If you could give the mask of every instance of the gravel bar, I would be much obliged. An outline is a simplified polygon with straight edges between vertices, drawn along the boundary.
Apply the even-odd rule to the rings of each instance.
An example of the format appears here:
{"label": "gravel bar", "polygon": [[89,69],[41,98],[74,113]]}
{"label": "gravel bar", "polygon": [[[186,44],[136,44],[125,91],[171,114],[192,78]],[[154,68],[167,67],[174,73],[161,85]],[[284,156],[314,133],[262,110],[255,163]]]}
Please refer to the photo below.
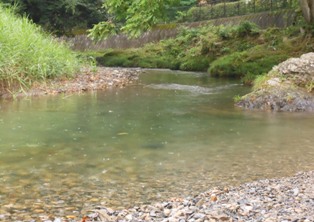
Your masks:
{"label": "gravel bar", "polygon": [[76,75],[72,78],[59,78],[51,80],[47,80],[44,82],[38,82],[33,84],[31,88],[26,90],[22,92],[13,93],[9,91],[0,91],[0,98],[24,97],[25,96],[34,96],[51,95],[71,93],[79,93],[88,91],[109,89],[112,88],[122,88],[135,82],[138,78],[141,69],[137,68],[120,68],[98,67],[93,68],[84,68]]}
{"label": "gravel bar", "polygon": [[259,221],[268,222],[275,221],[286,222],[290,221],[301,222],[307,222],[314,221],[314,171],[308,172],[301,172],[292,177],[276,179],[267,179],[245,184],[238,187],[226,188],[215,188],[194,197],[173,199],[166,202],[161,202],[150,205],[136,206],[130,209],[116,210],[102,206],[96,207],[98,208],[86,212],[82,220],[83,222],[98,221],[116,221],[123,222],[130,221],[134,222],[149,221],[176,222],[183,222],[188,221],[192,222],[235,221]]}

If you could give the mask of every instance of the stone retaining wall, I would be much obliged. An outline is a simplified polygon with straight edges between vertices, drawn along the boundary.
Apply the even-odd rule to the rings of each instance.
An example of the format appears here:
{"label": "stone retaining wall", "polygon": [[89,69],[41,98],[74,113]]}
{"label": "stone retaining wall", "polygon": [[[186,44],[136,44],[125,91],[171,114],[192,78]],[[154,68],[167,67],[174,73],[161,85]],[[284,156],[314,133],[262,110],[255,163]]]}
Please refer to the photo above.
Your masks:
{"label": "stone retaining wall", "polygon": [[[118,35],[110,37],[106,40],[102,41],[96,43],[91,40],[85,35],[79,35],[72,38],[68,38],[64,37],[60,40],[64,40],[70,43],[71,47],[75,50],[81,51],[94,50],[99,50],[111,48],[119,48],[123,49],[128,48],[137,48],[149,43],[153,42],[157,42],[163,39],[174,37],[177,35],[178,31],[177,27],[174,24],[174,26],[166,28],[155,29],[145,33],[141,37],[134,39],[130,39],[124,35]],[[278,12],[267,12],[259,13],[248,15],[217,19],[213,20],[205,21],[183,24],[184,26],[191,27],[196,27],[205,25],[209,24],[218,25],[236,25],[244,21],[248,21],[258,24],[261,28],[274,27],[286,27],[293,24],[296,16],[294,10],[286,10]]]}

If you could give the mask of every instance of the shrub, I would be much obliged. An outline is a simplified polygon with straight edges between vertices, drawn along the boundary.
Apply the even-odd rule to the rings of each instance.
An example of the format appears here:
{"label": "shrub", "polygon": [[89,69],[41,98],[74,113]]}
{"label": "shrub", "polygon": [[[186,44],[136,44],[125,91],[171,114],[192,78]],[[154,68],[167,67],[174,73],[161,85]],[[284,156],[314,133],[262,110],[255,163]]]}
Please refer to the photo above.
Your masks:
{"label": "shrub", "polygon": [[236,32],[238,37],[243,37],[248,36],[255,35],[259,34],[259,30],[258,26],[254,23],[246,21],[243,21],[245,22],[241,22],[238,26],[237,25],[235,30]]}
{"label": "shrub", "polygon": [[229,77],[242,77],[249,73],[251,79],[253,75],[259,75],[263,73],[267,73],[274,66],[288,58],[289,56],[282,51],[278,50],[279,51],[274,51],[266,49],[262,47],[255,47],[247,51],[241,52],[236,52],[219,58],[212,63],[208,71],[212,76]]}
{"label": "shrub", "polygon": [[180,66],[180,70],[189,71],[205,71],[208,69],[209,65],[209,59],[206,57],[188,57],[183,60]]}
{"label": "shrub", "polygon": [[209,68],[208,71],[212,76],[223,77],[234,77],[239,75],[238,66],[241,62],[241,53],[237,52],[229,55],[218,58],[218,59],[211,63]]}
{"label": "shrub", "polygon": [[0,82],[7,87],[11,85],[17,85],[20,87],[27,87],[31,85],[33,81],[64,76],[71,76],[79,69],[80,63],[75,54],[65,45],[58,42],[24,17],[18,17],[14,15],[11,9],[3,8],[0,4],[0,46],[1,50],[0,61]]}
{"label": "shrub", "polygon": [[254,90],[260,89],[265,87],[266,85],[267,87],[267,82],[270,78],[270,76],[265,74],[263,75],[261,75],[257,76],[253,82],[254,86],[254,88],[253,86]]}
{"label": "shrub", "polygon": [[219,26],[218,30],[217,31],[217,35],[223,40],[227,40],[232,38],[234,33],[234,31],[231,26]]}
{"label": "shrub", "polygon": [[245,85],[253,85],[253,84],[255,80],[259,75],[257,75],[253,74],[249,72],[247,73],[241,78],[241,82]]}

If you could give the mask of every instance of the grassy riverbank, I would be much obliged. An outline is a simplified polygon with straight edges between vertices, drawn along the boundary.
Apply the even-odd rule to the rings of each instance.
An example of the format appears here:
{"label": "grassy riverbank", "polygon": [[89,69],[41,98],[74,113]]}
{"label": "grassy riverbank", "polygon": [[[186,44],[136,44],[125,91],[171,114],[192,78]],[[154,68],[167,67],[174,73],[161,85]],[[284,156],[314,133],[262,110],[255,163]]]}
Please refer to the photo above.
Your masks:
{"label": "grassy riverbank", "polygon": [[80,63],[75,54],[66,46],[56,41],[49,35],[45,33],[37,26],[24,17],[19,17],[15,15],[12,9],[5,8],[0,5],[0,47],[1,51],[0,60],[0,96],[3,92],[14,91],[30,87],[34,81],[43,81],[47,79],[64,76],[68,77],[74,74],[79,69]]}
{"label": "grassy riverbank", "polygon": [[312,51],[314,47],[314,42],[312,36],[306,34],[297,26],[289,27],[285,29],[273,28],[262,30],[252,23],[245,22],[237,26],[221,26],[219,27],[209,26],[198,28],[182,28],[179,35],[176,38],[164,40],[157,43],[152,43],[138,49],[129,49],[123,50],[113,49],[109,49],[102,52],[93,53],[97,60],[98,64],[106,66],[138,67],[151,68],[168,68],[176,70],[199,71],[208,71],[212,76],[223,77],[233,77],[242,78],[243,82],[250,83],[257,76],[267,72],[274,66],[290,57],[296,57],[306,52]]}

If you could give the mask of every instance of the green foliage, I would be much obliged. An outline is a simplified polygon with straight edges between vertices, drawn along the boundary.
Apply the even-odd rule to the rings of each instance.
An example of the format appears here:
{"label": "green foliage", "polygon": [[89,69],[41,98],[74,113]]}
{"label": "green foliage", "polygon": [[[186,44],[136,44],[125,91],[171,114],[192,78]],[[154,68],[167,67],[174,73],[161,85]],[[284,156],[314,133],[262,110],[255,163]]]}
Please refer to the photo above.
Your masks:
{"label": "green foliage", "polygon": [[195,0],[180,0],[179,5],[182,6],[190,6],[195,5],[197,1]]}
{"label": "green foliage", "polygon": [[238,26],[236,26],[235,30],[237,34],[238,38],[239,37],[251,36],[258,35],[260,30],[259,30],[258,26],[254,23],[246,21],[243,21],[245,22],[241,22]]}
{"label": "green foliage", "polygon": [[258,75],[255,79],[253,83],[253,89],[255,90],[264,88],[267,84],[267,82],[270,78],[270,76],[266,75]]}
{"label": "green foliage", "polygon": [[212,76],[227,77],[225,76],[234,77],[240,75],[242,75],[241,71],[239,74],[238,65],[235,64],[240,64],[241,62],[241,53],[237,52],[231,54],[218,59],[211,63],[210,67],[208,70],[208,71]]}
{"label": "green foliage", "polygon": [[291,5],[287,4],[287,0],[270,1],[260,0],[248,1],[244,0],[234,1],[226,2],[228,1],[221,1],[217,0],[216,4],[206,5],[201,7],[197,6],[191,7],[188,11],[179,13],[177,19],[178,22],[193,22],[205,20],[209,20],[219,18],[235,16],[242,15],[259,12],[268,11],[272,11],[278,9],[291,8]]}
{"label": "green foliage", "polygon": [[67,47],[41,31],[41,29],[32,23],[25,17],[19,18],[14,15],[10,9],[4,9],[0,4],[0,46],[1,50],[0,59],[0,79],[1,85],[9,86],[16,85],[16,84],[22,87],[27,87],[31,85],[33,81],[44,80],[48,78],[52,78],[64,76],[71,76],[79,69],[80,63],[75,54]]}
{"label": "green foliage", "polygon": [[313,80],[309,82],[305,85],[306,90],[309,92],[310,92],[314,91],[314,81]]}
{"label": "green foliage", "polygon": [[96,58],[98,65],[100,65],[112,67],[118,66],[123,67],[131,67],[154,68],[162,68],[177,69],[179,68],[179,64],[170,61],[174,60],[168,57],[164,56],[152,56],[151,53],[148,53],[144,51],[139,51],[135,49],[134,50],[130,49],[131,50],[110,50],[102,55]]}
{"label": "green foliage", "polygon": [[[204,20],[208,20],[223,17],[227,17],[246,14],[251,10],[248,10],[249,6],[245,1],[236,1],[234,2],[218,3],[218,4],[199,7],[191,7],[186,13],[181,15],[181,17],[178,17],[178,21],[181,22],[192,22]],[[251,11],[252,12],[253,11],[253,7]]]}
{"label": "green foliage", "polygon": [[222,40],[226,40],[238,37],[241,38],[251,36],[258,36],[260,32],[260,30],[258,26],[254,23],[247,21],[243,21],[245,22],[241,22],[239,25],[235,26],[231,26],[229,25],[225,26],[223,25],[219,26],[216,32],[216,33]]}
{"label": "green foliage", "polygon": [[[157,1],[145,0],[105,0],[104,7],[109,14],[109,21],[115,24],[118,30],[132,37],[137,37],[143,32],[148,30],[153,26],[166,20],[167,16],[166,9],[169,7],[178,3],[178,0],[161,0]],[[110,30],[102,29],[103,33],[100,33],[94,29],[89,30],[90,35],[97,39],[99,36],[106,37],[113,33]],[[102,26],[105,28],[107,26]]]}
{"label": "green foliage", "polygon": [[247,73],[241,78],[241,82],[245,85],[253,85],[253,84],[255,80],[259,75],[256,75],[252,73],[249,72]]}
{"label": "green foliage", "polygon": [[202,56],[198,56],[194,57],[188,57],[183,60],[182,63],[179,68],[180,70],[189,71],[205,71],[208,69],[210,61],[209,62],[209,58]]}
{"label": "green foliage", "polygon": [[89,30],[89,34],[88,37],[89,37],[93,40],[99,40],[103,39],[107,36],[108,36],[112,35],[117,34],[116,25],[109,21],[107,22],[101,22],[95,25],[94,26],[93,28]]}
{"label": "green foliage", "polygon": [[236,103],[241,101],[242,99],[243,98],[239,95],[235,95],[233,98],[234,102]]}
{"label": "green foliage", "polygon": [[219,37],[223,40],[227,40],[233,38],[234,36],[234,29],[232,27],[228,26],[219,26],[217,33]]}
{"label": "green foliage", "polygon": [[101,8],[104,0],[53,0],[55,1],[45,0],[0,0],[0,3],[6,3],[10,5],[14,4],[14,3],[18,4],[19,8],[18,12],[22,15],[26,14],[32,21],[40,25],[46,29],[55,33],[56,34],[67,34],[71,35],[76,30],[81,29],[85,30],[92,27],[92,25],[104,20],[106,20],[107,16],[106,11]]}
{"label": "green foliage", "polygon": [[219,58],[212,63],[208,71],[212,76],[227,77],[242,77],[248,74],[247,81],[249,81],[248,78],[252,79],[252,76],[256,75],[260,75],[269,71],[270,71],[273,66],[283,61],[289,57],[285,52],[279,50],[277,51],[270,50],[266,48],[258,46],[250,49],[250,50],[242,52],[236,52]]}
{"label": "green foliage", "polygon": [[[156,68],[166,68],[197,71],[201,71],[208,70],[212,76],[223,77],[233,77],[242,78],[242,82],[246,84],[251,84],[257,76],[268,72],[274,66],[290,57],[294,57],[299,56],[303,53],[314,50],[314,42],[312,36],[306,36],[292,28],[284,29],[272,28],[265,30],[261,30],[251,23],[245,22],[235,26],[205,26],[198,28],[181,28],[179,33],[175,38],[163,40],[158,43],[148,44],[142,48],[138,49],[118,50],[107,50],[107,53],[99,58],[102,65],[119,66],[134,66]],[[309,84],[309,88],[313,87]]]}

